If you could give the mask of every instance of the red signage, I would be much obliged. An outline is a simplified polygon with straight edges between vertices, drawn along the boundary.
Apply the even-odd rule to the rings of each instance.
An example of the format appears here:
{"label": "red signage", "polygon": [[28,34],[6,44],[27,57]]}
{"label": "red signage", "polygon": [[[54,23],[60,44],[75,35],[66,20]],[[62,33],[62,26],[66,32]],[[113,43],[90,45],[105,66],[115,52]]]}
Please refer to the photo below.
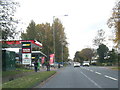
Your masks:
{"label": "red signage", "polygon": [[45,57],[42,57],[42,59],[41,63],[43,64],[45,60]]}
{"label": "red signage", "polygon": [[38,41],[30,40],[17,40],[13,41],[0,41],[0,43],[4,43],[9,45],[16,44],[21,44],[23,42],[31,42],[31,43],[36,45],[42,48],[42,44],[37,42]]}
{"label": "red signage", "polygon": [[31,49],[29,48],[23,48],[22,51],[22,53],[31,53]]}
{"label": "red signage", "polygon": [[54,62],[54,54],[50,54],[50,64],[53,64]]}

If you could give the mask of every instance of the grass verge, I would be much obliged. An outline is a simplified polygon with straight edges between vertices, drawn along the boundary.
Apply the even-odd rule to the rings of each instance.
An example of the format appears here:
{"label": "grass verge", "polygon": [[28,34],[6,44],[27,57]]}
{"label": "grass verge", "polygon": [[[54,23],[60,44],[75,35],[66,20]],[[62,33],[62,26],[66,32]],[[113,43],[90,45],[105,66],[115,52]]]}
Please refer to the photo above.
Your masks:
{"label": "grass verge", "polygon": [[35,70],[30,70],[22,68],[16,68],[16,70],[12,71],[3,71],[2,73],[2,77],[4,77],[14,75],[22,73],[31,72]]}
{"label": "grass verge", "polygon": [[3,88],[30,88],[37,84],[38,83],[39,83],[45,80],[57,72],[55,71],[47,71],[43,72],[38,72],[31,75],[24,76],[24,77],[13,80],[9,82],[3,84],[2,87]]}
{"label": "grass verge", "polygon": [[120,70],[120,67],[113,67],[110,69],[116,70]]}

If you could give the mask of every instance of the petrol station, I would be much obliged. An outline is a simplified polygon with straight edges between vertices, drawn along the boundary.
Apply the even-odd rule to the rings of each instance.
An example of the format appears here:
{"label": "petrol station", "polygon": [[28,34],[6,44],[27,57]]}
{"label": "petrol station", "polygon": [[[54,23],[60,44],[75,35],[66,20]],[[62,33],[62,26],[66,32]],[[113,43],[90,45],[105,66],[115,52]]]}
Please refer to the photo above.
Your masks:
{"label": "petrol station", "polygon": [[38,58],[36,59],[41,59],[42,57],[46,58],[47,57],[43,52],[39,51],[31,51],[33,50],[31,49],[36,47],[42,49],[42,44],[39,42],[35,40],[14,40],[14,41],[12,40],[10,41],[2,41],[1,40],[2,44],[6,44],[9,46],[6,48],[5,47],[3,51],[2,49],[2,66],[4,71],[9,70],[13,70],[15,67],[15,60],[16,62],[15,57],[16,57],[15,55],[15,51],[9,51],[6,49],[11,48],[10,49],[14,48],[18,48],[19,49],[19,53],[18,54],[20,63],[24,65],[31,65],[34,60],[34,59]]}

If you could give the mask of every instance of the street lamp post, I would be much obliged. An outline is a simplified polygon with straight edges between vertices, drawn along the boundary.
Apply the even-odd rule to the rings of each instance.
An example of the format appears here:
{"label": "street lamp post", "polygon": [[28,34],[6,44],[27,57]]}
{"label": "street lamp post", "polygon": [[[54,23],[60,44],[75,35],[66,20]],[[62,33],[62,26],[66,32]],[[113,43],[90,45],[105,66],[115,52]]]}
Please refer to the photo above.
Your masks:
{"label": "street lamp post", "polygon": [[[55,46],[55,31],[54,20],[56,16],[53,16],[53,43],[54,55],[54,64],[56,60],[56,52],[55,49],[56,51]],[[67,15],[62,15],[65,16],[69,16]]]}
{"label": "street lamp post", "polygon": [[62,65],[63,63],[63,56],[64,58],[63,52],[64,48],[63,50],[64,46],[64,44],[63,39],[61,44],[62,46]]}
{"label": "street lamp post", "polygon": [[55,16],[53,16],[53,43],[54,55],[54,64],[56,59],[55,58],[56,55],[55,54],[55,33],[54,24],[54,20]]}

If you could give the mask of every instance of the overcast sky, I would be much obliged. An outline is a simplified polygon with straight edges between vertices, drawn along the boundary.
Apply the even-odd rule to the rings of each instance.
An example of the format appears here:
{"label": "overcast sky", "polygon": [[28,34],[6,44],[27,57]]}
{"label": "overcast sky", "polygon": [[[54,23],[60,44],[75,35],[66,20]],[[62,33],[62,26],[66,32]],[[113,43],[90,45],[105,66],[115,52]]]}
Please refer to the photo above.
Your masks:
{"label": "overcast sky", "polygon": [[[102,29],[106,31],[106,35],[107,39],[111,34],[111,30],[108,28],[107,23],[108,18],[110,17],[112,12],[112,8],[114,7],[115,3],[116,0],[18,0],[20,3],[20,7],[18,8],[16,14],[14,15],[24,23],[19,26],[23,29],[21,30],[26,30],[26,28],[30,22],[32,20],[33,20],[38,24],[44,23],[48,22],[52,24],[53,20],[53,16],[55,16],[60,19],[62,23],[65,28],[65,32],[67,36],[68,39],[67,40],[69,44],[69,46],[68,44],[69,50],[70,58],[73,58],[76,51],[79,51],[87,47],[93,47],[93,43],[92,41],[95,37],[97,34],[97,30],[98,30]],[[107,42],[108,43],[107,45],[109,48],[111,44]],[[63,15],[67,14],[68,16],[66,17]]]}

